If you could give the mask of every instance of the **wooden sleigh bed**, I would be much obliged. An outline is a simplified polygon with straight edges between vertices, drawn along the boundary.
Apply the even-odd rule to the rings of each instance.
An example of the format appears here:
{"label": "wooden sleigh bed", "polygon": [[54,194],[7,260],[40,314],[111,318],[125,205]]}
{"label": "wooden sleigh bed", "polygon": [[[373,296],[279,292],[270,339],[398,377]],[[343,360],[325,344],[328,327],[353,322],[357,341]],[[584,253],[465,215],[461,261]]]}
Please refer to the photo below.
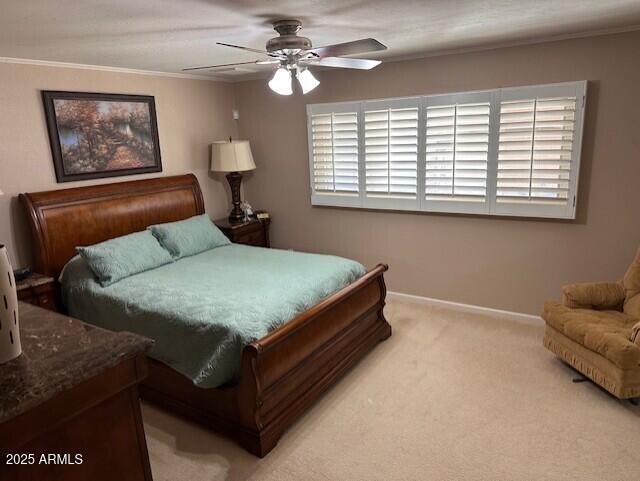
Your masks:
{"label": "wooden sleigh bed", "polygon": [[[149,373],[140,390],[142,398],[211,428],[236,440],[254,455],[262,457],[274,448],[284,431],[350,368],[380,342],[391,335],[391,329],[383,314],[386,291],[383,275],[388,266],[379,264],[359,279],[245,348],[242,353],[240,381],[235,385],[211,389],[195,387],[191,380],[162,363],[149,358]],[[34,238],[35,271],[57,278],[65,264],[75,255],[75,246],[89,245],[144,229],[149,225],[180,220],[204,213],[204,203],[197,179],[192,174],[36,193],[22,194],[20,199],[27,213]]]}

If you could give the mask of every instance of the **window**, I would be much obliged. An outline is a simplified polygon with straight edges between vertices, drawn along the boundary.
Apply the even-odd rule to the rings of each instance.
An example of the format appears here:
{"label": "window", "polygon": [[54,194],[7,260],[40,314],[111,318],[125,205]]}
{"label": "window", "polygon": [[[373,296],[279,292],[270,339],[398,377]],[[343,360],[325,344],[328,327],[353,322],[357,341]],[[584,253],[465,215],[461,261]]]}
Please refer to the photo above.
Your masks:
{"label": "window", "polygon": [[568,85],[540,88],[506,89],[502,91],[500,106],[495,213],[517,214],[535,216],[574,217],[576,188],[578,174],[584,90],[580,93],[578,89],[580,82],[577,86]]}
{"label": "window", "polygon": [[489,213],[488,192],[489,140],[492,92],[472,93],[426,97],[425,102],[425,126],[426,138],[425,154],[424,199],[422,205],[425,210],[447,212]]}
{"label": "window", "polygon": [[395,205],[412,207],[416,205],[417,193],[418,139],[419,108],[416,99],[404,99],[395,101],[365,102],[363,107],[364,111],[364,145],[365,193],[364,205],[368,207],[382,207]]}
{"label": "window", "polygon": [[401,210],[565,218],[574,218],[579,166],[586,81],[569,83],[398,99],[307,105],[312,204]]}
{"label": "window", "polygon": [[319,194],[338,194],[357,195],[359,190],[358,159],[358,112],[347,108],[343,111],[336,111],[314,114],[310,118],[311,142],[310,150],[313,176],[313,191]]}

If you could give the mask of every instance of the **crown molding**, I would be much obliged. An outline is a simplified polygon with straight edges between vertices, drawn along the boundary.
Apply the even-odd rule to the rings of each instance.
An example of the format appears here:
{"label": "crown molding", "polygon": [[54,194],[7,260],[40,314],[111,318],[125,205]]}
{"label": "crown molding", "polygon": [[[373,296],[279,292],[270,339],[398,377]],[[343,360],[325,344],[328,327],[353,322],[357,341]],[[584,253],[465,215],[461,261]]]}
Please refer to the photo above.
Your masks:
{"label": "crown molding", "polygon": [[640,24],[629,26],[587,31],[526,39],[501,42],[491,43],[474,47],[464,47],[412,54],[390,58],[386,60],[382,59],[384,63],[388,63],[451,55],[470,53],[502,49],[515,47],[550,43],[575,39],[580,39],[626,33],[632,32],[640,30]]}
{"label": "crown molding", "polygon": [[146,70],[97,65],[42,60],[7,57],[0,57],[0,63],[15,64],[19,64],[48,67],[64,68],[99,71],[115,73],[120,73],[171,78],[196,80],[231,83],[231,79],[212,76],[206,76],[190,74]]}
{"label": "crown molding", "polygon": [[[391,57],[382,59],[384,64],[443,56],[488,51],[521,46],[534,45],[561,41],[626,33],[640,30],[640,25],[629,26],[579,32],[527,39],[492,43],[474,47],[464,47],[411,54]],[[111,72],[172,78],[219,82],[234,83],[258,80],[264,79],[271,75],[271,71],[259,72],[236,78],[213,76],[136,69],[97,65],[8,57],[0,57],[0,63],[8,63],[41,66]]]}

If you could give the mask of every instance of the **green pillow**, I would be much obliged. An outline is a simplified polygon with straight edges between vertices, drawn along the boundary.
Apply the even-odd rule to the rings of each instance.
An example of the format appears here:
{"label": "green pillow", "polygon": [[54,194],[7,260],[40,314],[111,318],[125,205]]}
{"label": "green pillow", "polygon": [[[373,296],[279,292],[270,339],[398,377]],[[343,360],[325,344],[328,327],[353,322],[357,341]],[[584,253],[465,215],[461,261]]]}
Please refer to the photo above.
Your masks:
{"label": "green pillow", "polygon": [[190,256],[218,247],[228,245],[231,243],[227,238],[213,223],[205,213],[182,221],[155,225],[148,227],[164,248],[170,252],[174,259]]}
{"label": "green pillow", "polygon": [[141,231],[113,239],[87,247],[77,247],[76,250],[87,263],[102,286],[106,287],[122,279],[173,262],[171,255],[160,245],[155,237],[148,231]]}

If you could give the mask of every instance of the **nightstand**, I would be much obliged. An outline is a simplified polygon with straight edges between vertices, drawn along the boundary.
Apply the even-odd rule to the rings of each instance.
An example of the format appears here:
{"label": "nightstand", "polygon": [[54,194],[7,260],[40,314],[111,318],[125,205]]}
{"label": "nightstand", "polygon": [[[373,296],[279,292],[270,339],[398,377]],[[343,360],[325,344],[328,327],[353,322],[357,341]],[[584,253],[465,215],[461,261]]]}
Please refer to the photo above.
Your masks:
{"label": "nightstand", "polygon": [[214,221],[215,225],[234,243],[263,247],[270,247],[269,234],[270,219],[259,220],[255,218],[250,219],[249,221],[235,224],[230,224],[228,218],[220,219]]}
{"label": "nightstand", "polygon": [[39,274],[35,273],[25,279],[16,283],[17,292],[19,300],[25,302],[53,311],[57,311],[56,293],[56,284],[55,279]]}

